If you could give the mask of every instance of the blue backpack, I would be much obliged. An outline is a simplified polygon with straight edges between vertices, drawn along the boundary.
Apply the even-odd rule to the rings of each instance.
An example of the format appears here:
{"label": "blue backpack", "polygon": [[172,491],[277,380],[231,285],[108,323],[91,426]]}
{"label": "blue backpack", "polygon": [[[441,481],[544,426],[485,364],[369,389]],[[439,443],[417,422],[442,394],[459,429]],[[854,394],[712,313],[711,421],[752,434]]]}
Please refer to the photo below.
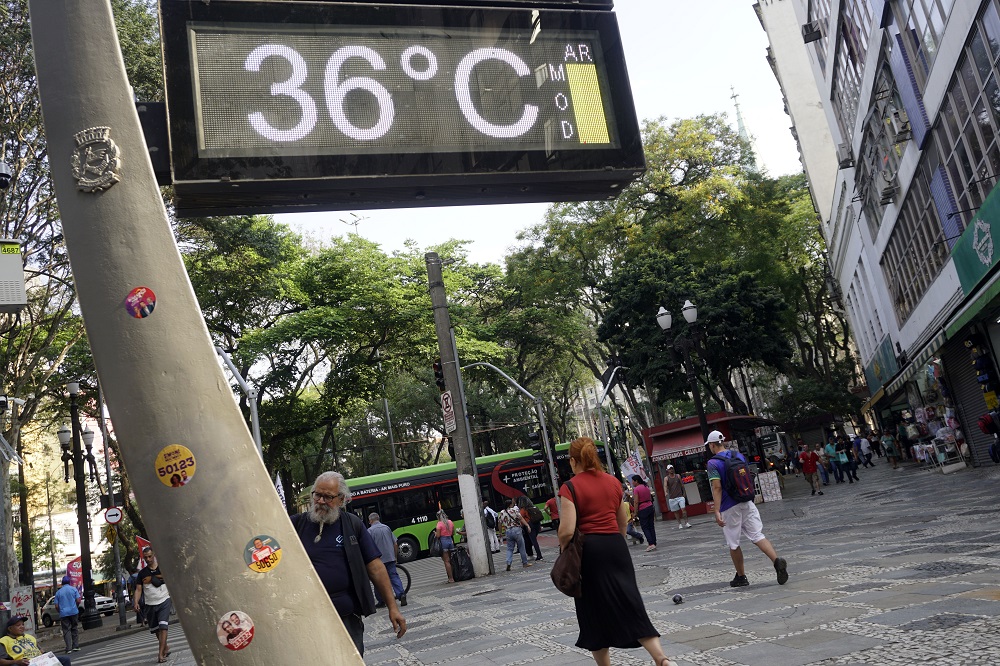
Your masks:
{"label": "blue backpack", "polygon": [[727,456],[720,453],[715,455],[712,459],[723,461],[724,467],[721,482],[727,494],[735,501],[739,503],[753,501],[756,494],[754,480],[754,475],[744,460],[736,454],[731,453]]}

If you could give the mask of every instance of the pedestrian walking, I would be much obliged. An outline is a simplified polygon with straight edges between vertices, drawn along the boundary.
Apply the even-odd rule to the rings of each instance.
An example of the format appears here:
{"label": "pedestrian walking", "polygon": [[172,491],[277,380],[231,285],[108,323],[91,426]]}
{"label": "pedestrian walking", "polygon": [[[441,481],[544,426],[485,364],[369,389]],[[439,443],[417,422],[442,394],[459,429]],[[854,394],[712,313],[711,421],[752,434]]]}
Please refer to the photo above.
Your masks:
{"label": "pedestrian walking", "polygon": [[[21,616],[12,616],[7,622],[5,635],[0,638],[0,666],[29,666],[34,659],[43,655],[37,644],[35,637],[25,632],[25,623],[28,618]],[[71,666],[71,658],[67,656],[57,655],[56,658],[61,666]]]}
{"label": "pedestrian walking", "polygon": [[62,578],[60,587],[55,595],[55,601],[60,617],[60,625],[65,644],[65,653],[69,654],[73,651],[79,651],[79,608],[82,598],[78,589],[71,584],[71,578],[67,575]]}
{"label": "pedestrian walking", "polygon": [[500,539],[498,535],[498,513],[490,507],[488,503],[484,500],[483,505],[484,517],[490,542],[491,553],[500,553]]}
{"label": "pedestrian walking", "polygon": [[590,651],[596,663],[602,666],[610,666],[610,647],[625,649],[643,647],[659,666],[676,666],[663,652],[658,633],[650,621],[637,586],[633,563],[624,539],[627,511],[623,501],[622,487],[616,478],[605,473],[592,439],[579,437],[570,444],[569,461],[574,477],[560,488],[560,496],[563,502],[559,538],[561,548],[566,548],[577,527],[585,537],[581,565],[582,595],[574,600],[579,630],[576,646]]}
{"label": "pedestrian walking", "polygon": [[387,605],[389,621],[398,639],[406,633],[406,622],[396,605],[392,587],[379,551],[360,517],[341,509],[350,501],[351,495],[349,486],[345,478],[337,472],[327,471],[319,475],[313,484],[309,511],[292,516],[291,521],[322,585],[359,653],[364,656],[364,617],[375,614],[375,602],[372,592],[372,584]]}
{"label": "pedestrian walking", "polygon": [[646,552],[655,551],[657,546],[657,540],[655,530],[655,513],[651,493],[644,480],[638,475],[633,475],[632,478],[634,511],[638,517],[640,525],[648,543]]}
{"label": "pedestrian walking", "polygon": [[545,512],[549,517],[552,527],[552,529],[558,531],[559,524],[559,520],[558,500],[554,495],[545,502]]}
{"label": "pedestrian walking", "polygon": [[[142,555],[145,565],[140,571],[137,577],[136,597],[140,590],[145,601],[145,620],[151,633],[158,639],[158,663],[165,663],[170,652],[167,642],[169,619],[172,607],[171,601],[168,590],[154,553],[151,547],[147,546],[142,549]],[[137,603],[134,609],[138,610]]]}
{"label": "pedestrian walking", "polygon": [[877,430],[872,430],[869,436],[869,440],[873,451],[878,458],[883,458],[882,433],[876,429]]}
{"label": "pedestrian walking", "polygon": [[822,444],[817,443],[814,449],[818,459],[818,470],[823,486],[829,486],[829,462],[826,456],[824,448]]}
{"label": "pedestrian walking", "polygon": [[527,528],[524,528],[524,536],[529,558],[534,553],[535,560],[540,561],[543,559],[538,540],[538,534],[540,533],[541,523],[544,517],[542,513],[527,496],[522,495],[518,500],[518,505],[521,513],[527,524]]}
{"label": "pedestrian walking", "polygon": [[744,569],[744,558],[740,543],[741,536],[744,536],[757,546],[773,563],[779,585],[784,585],[788,579],[786,560],[778,556],[773,546],[763,533],[763,525],[758,511],[752,499],[742,500],[733,496],[737,491],[737,473],[749,484],[749,491],[752,495],[752,485],[745,459],[739,452],[727,450],[723,433],[714,430],[706,443],[713,457],[708,461],[707,470],[712,489],[716,523],[722,528],[736,573],[729,586],[738,587],[750,585]]}
{"label": "pedestrian walking", "polygon": [[806,445],[802,443],[802,449],[799,455],[800,464],[802,468],[804,478],[809,485],[811,490],[811,495],[815,496],[816,494],[823,495],[822,491],[819,484],[819,478],[818,471],[819,459],[816,452],[808,449]]}
{"label": "pedestrian walking", "polygon": [[667,473],[664,479],[664,484],[668,498],[668,508],[674,515],[677,521],[678,529],[688,528],[692,527],[688,521],[686,506],[686,500],[682,478],[677,474],[673,465],[668,465],[666,469]]}
{"label": "pedestrian walking", "polygon": [[867,437],[861,436],[859,439],[859,451],[860,455],[859,460],[864,467],[873,467],[876,465],[871,462],[873,452],[871,442]]}
{"label": "pedestrian walking", "polygon": [[859,479],[856,473],[856,466],[854,462],[854,456],[852,444],[848,441],[846,437],[841,436],[838,440],[836,451],[841,468],[849,483],[852,484]]}
{"label": "pedestrian walking", "polygon": [[839,484],[844,482],[844,473],[841,465],[840,458],[837,451],[837,442],[836,437],[831,436],[826,445],[824,451],[832,469],[836,483]]}
{"label": "pedestrian walking", "polygon": [[455,550],[454,535],[455,530],[453,521],[448,518],[445,511],[442,509],[437,512],[438,521],[436,525],[436,532],[441,544],[441,556],[447,576],[447,582],[451,584],[455,582],[451,564],[451,551]]}
{"label": "pedestrian walking", "polygon": [[891,465],[892,469],[898,469],[898,460],[899,456],[895,439],[890,431],[885,431],[882,436],[881,441],[887,459]]}
{"label": "pedestrian walking", "polygon": [[[404,587],[396,569],[396,564],[398,556],[398,546],[396,538],[390,528],[380,521],[380,514],[373,512],[368,515],[369,525],[368,532],[376,546],[381,553],[381,560],[386,569],[394,596],[399,602],[399,606],[406,606],[407,602]],[[381,599],[379,590],[375,588],[376,608],[386,607],[386,602]]]}
{"label": "pedestrian walking", "polygon": [[507,554],[506,559],[506,570],[511,571],[515,546],[519,548],[523,568],[532,566],[527,557],[522,527],[527,526],[527,522],[514,505],[512,500],[508,499],[504,510],[498,513],[498,523],[502,532],[506,535]]}
{"label": "pedestrian walking", "polygon": [[645,538],[638,528],[638,517],[632,513],[632,498],[630,492],[625,492],[627,488],[627,484],[623,484],[623,504],[626,508],[626,535],[631,538],[632,545],[645,544]]}

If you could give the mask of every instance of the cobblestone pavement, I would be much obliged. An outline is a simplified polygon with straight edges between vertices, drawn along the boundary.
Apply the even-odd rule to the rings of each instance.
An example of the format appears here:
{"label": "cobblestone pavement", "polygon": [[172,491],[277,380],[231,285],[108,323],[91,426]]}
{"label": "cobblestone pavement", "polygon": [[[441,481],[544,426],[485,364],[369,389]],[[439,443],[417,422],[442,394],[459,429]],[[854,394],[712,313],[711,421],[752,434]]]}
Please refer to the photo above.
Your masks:
{"label": "cobblestone pavement", "polygon": [[[631,547],[640,587],[653,623],[661,633],[666,652],[682,665],[727,666],[734,664],[778,666],[819,665],[1000,664],[1000,518],[996,500],[1000,468],[970,469],[946,475],[908,465],[896,472],[880,461],[874,469],[859,470],[860,483],[825,486],[825,496],[811,496],[802,478],[787,477],[784,501],[759,505],[768,537],[789,564],[790,582],[779,587],[769,560],[749,543],[744,545],[750,587],[732,589],[727,585],[734,572],[719,529],[708,515],[694,518],[691,529],[677,531],[675,522],[657,522],[659,550],[647,554],[642,546]],[[572,600],[556,591],[548,578],[549,562],[507,573],[501,563],[497,575],[448,586],[440,561],[425,560],[409,565],[415,581],[405,613],[410,630],[400,641],[389,635],[385,613],[367,620],[366,664],[450,664],[593,664],[590,654],[573,646],[578,633]],[[651,664],[643,650],[612,650],[612,664]],[[542,548],[554,557],[554,538],[544,532]],[[670,600],[678,592],[685,600],[680,606]]]}
{"label": "cobblestone pavement", "polygon": [[[1000,485],[1000,468],[970,469],[946,475],[909,466],[894,472],[884,463],[859,472],[861,483],[826,486],[824,496],[811,497],[802,478],[786,478],[785,500],[760,505],[766,533],[789,564],[790,581],[778,587],[770,562],[752,545],[744,544],[750,587],[732,589],[727,584],[734,574],[720,530],[709,516],[695,517],[692,529],[677,530],[674,522],[657,522],[659,550],[647,554],[641,545],[631,549],[643,598],[668,654],[682,665],[733,666],[861,665],[1000,665],[1000,520],[995,496]],[[404,613],[410,629],[400,641],[391,636],[384,611],[366,620],[367,665],[593,665],[590,654],[573,646],[578,633],[572,601],[553,588],[548,574],[555,551],[555,537],[547,531],[541,537],[546,563],[505,573],[501,554],[495,576],[448,585],[439,558],[407,564],[414,581]],[[111,666],[155,662],[155,647],[148,635],[126,636],[107,627],[82,633],[83,650],[73,663]],[[170,626],[173,666],[194,664],[179,625]],[[612,650],[613,665],[651,664],[643,650]],[[670,600],[677,592],[685,598],[680,606]]]}

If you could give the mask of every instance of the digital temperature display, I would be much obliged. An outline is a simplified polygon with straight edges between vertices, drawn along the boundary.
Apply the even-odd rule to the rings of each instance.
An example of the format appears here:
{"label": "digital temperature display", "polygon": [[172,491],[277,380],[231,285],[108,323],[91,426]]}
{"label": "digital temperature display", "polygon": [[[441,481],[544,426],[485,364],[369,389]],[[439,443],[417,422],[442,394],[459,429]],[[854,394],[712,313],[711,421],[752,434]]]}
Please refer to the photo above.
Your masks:
{"label": "digital temperature display", "polygon": [[645,169],[641,137],[631,96],[617,22],[612,12],[542,9],[237,0],[161,0],[161,31],[164,53],[172,177],[179,214],[215,214],[473,203],[502,203],[612,198]]}
{"label": "digital temperature display", "polygon": [[602,53],[599,34],[593,31],[539,35],[533,44],[526,38],[487,41],[471,30],[404,30],[381,26],[359,29],[283,25],[264,32],[254,27],[193,24],[189,28],[196,87],[201,104],[198,111],[199,155],[212,156],[442,152],[478,150],[546,150],[620,147],[611,106],[606,103],[607,77],[597,55]]}

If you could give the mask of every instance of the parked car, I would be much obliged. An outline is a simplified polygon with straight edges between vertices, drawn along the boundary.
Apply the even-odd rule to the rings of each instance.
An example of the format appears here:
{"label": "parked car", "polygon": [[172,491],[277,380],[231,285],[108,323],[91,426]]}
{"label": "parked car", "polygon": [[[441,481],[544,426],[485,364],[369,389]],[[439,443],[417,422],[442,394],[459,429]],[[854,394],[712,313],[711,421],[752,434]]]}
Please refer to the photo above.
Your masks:
{"label": "parked car", "polygon": [[[42,607],[41,612],[41,618],[42,622],[45,627],[50,627],[59,620],[59,615],[58,610],[55,605],[55,599],[53,595]],[[101,595],[95,595],[96,608],[98,612],[108,616],[112,615],[117,611],[117,606],[114,599]]]}

